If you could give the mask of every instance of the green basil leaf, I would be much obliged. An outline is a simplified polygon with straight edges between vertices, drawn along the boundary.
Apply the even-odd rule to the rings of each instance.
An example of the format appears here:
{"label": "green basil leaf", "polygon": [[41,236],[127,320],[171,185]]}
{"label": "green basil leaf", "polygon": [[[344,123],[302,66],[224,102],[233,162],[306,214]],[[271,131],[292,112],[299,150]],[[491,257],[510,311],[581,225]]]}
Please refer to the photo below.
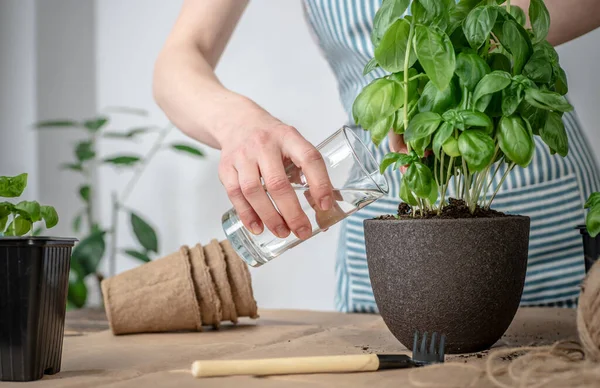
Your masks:
{"label": "green basil leaf", "polygon": [[3,235],[6,227],[6,225],[8,221],[8,217],[6,216],[0,216],[0,237]]}
{"label": "green basil leaf", "polygon": [[600,232],[600,206],[594,206],[588,213],[586,217],[586,228],[588,233],[590,237],[595,238]]}
{"label": "green basil leaf", "polygon": [[137,239],[142,246],[145,250],[157,253],[158,251],[158,239],[156,233],[152,227],[145,221],[135,213],[131,212],[130,216],[130,220],[132,228]]}
{"label": "green basil leaf", "polygon": [[476,86],[485,75],[491,72],[489,65],[478,55],[475,53],[469,53],[461,52],[456,59],[456,67],[455,72],[458,77],[461,88],[466,88],[472,92]]}
{"label": "green basil leaf", "polygon": [[493,71],[483,77],[474,90],[473,99],[475,103],[483,97],[500,91],[509,86],[512,82],[512,78],[510,74],[506,72],[502,71]]}
{"label": "green basil leaf", "polygon": [[431,142],[432,135],[427,135],[429,136],[419,138],[408,143],[412,148],[418,156],[418,157],[423,158],[425,154],[425,152],[428,148]]}
{"label": "green basil leaf", "polygon": [[511,5],[509,14],[514,17],[514,18],[521,26],[525,26],[526,22],[526,15],[524,11],[521,7],[515,5]]}
{"label": "green basil leaf", "polygon": [[510,59],[506,55],[499,53],[494,53],[489,55],[488,62],[489,60],[491,70],[494,71],[498,70],[503,71],[507,73],[510,73],[512,69],[512,65]]}
{"label": "green basil leaf", "polygon": [[[398,134],[403,134],[405,130],[404,121],[404,107],[403,107],[396,111],[395,118],[393,126],[394,132]],[[409,101],[407,115],[407,119],[409,123],[418,111],[417,108],[417,100],[416,99]]]}
{"label": "green basil leaf", "polygon": [[408,185],[406,182],[406,176],[405,174],[402,178],[400,185],[399,195],[401,200],[411,206],[418,206],[418,202],[416,198],[412,192],[408,187]]}
{"label": "green basil leaf", "polygon": [[499,123],[497,136],[500,148],[508,160],[509,160],[524,168],[529,165],[533,157],[535,149],[535,145],[532,134],[530,134],[523,119],[520,116],[515,115],[508,117],[502,117]]}
{"label": "green basil leaf", "polygon": [[491,162],[494,155],[495,147],[494,141],[487,133],[477,130],[465,130],[460,135],[458,139],[458,147],[461,154],[468,165],[470,171],[481,171],[487,167]]}
{"label": "green basil leaf", "polygon": [[411,155],[403,154],[400,155],[393,168],[396,170],[400,168],[401,167],[410,165],[413,162],[418,160],[418,157],[415,152],[414,155],[411,151]]}
{"label": "green basil leaf", "polygon": [[[475,100],[474,106],[477,111],[481,112],[485,112],[487,111],[490,104],[494,99],[495,96],[493,94],[489,94],[483,96],[476,101]],[[494,117],[493,114],[492,117]]]}
{"label": "green basil leaf", "polygon": [[481,112],[464,110],[457,112],[461,117],[466,129],[468,128],[477,129],[483,130],[485,133],[490,134],[493,132],[493,123],[489,116]]}
{"label": "green basil leaf", "polygon": [[409,125],[404,134],[404,140],[408,142],[412,142],[419,139],[424,138],[434,133],[439,126],[442,120],[441,116],[439,114],[432,112],[423,112],[416,115],[409,123]]}
{"label": "green basil leaf", "polygon": [[97,118],[84,121],[84,127],[90,131],[90,132],[94,133],[96,132],[108,123],[108,119],[104,117],[99,117]]}
{"label": "green basil leaf", "polygon": [[418,108],[419,112],[433,112],[441,114],[457,105],[459,101],[459,92],[454,82],[450,83],[449,87],[443,90],[439,90],[434,83],[428,81],[418,101]]}
{"label": "green basil leaf", "polygon": [[495,6],[485,5],[487,6],[480,6],[473,9],[468,15],[463,24],[463,31],[472,48],[478,50],[489,38],[490,33],[496,22],[497,16],[497,11]]}
{"label": "green basil leaf", "polygon": [[[412,80],[408,82],[408,100],[410,101],[416,98],[418,93],[419,80],[418,78]],[[404,83],[404,73],[402,70],[401,72],[393,73],[388,78],[399,83],[403,89]],[[408,77],[409,79],[418,75],[417,69],[410,68],[408,72]]]}
{"label": "green basil leaf", "polygon": [[93,159],[96,155],[93,147],[93,143],[90,141],[84,141],[77,144],[75,150],[75,154],[79,162],[82,162]]}
{"label": "green basil leaf", "polygon": [[75,267],[79,277],[84,278],[97,272],[98,266],[104,256],[106,244],[105,243],[105,231],[96,231],[81,240],[73,249],[71,262],[73,267]]}
{"label": "green basil leaf", "polygon": [[433,142],[432,149],[436,157],[440,160],[440,153],[442,146],[446,141],[452,134],[454,129],[450,123],[444,122],[440,127],[433,138]]}
{"label": "green basil leaf", "polygon": [[41,212],[41,216],[45,223],[47,229],[50,229],[57,225],[59,221],[59,217],[57,212],[54,207],[44,205],[46,206],[41,206],[40,210]]}
{"label": "green basil leaf", "polygon": [[404,104],[404,96],[402,87],[397,82],[383,78],[380,78],[372,82],[363,89],[354,102],[353,107],[353,116],[356,123],[368,130],[377,122],[391,115],[399,109]]}
{"label": "green basil leaf", "polygon": [[6,217],[12,213],[15,209],[15,205],[9,202],[1,202],[0,205],[0,218],[2,218]]}
{"label": "green basil leaf", "polygon": [[403,16],[409,5],[410,0],[383,0],[381,6],[376,13],[373,22],[373,29],[371,33],[371,40],[374,46],[377,46],[385,33],[391,25]]}
{"label": "green basil leaf", "polygon": [[503,23],[503,37],[502,44],[513,56],[513,75],[521,74],[523,68],[529,59],[533,52],[531,42],[521,26],[511,19]]}
{"label": "green basil leaf", "polygon": [[0,176],[0,197],[13,198],[21,196],[27,185],[28,179],[28,173],[24,173],[19,175],[11,177],[7,176]]}
{"label": "green basil leaf", "polygon": [[453,45],[446,33],[437,27],[428,27],[421,25],[417,25],[415,29],[415,36],[414,43],[416,54],[420,64],[431,81],[436,85],[439,90],[443,90],[447,88],[451,81],[456,67],[456,59]]}
{"label": "green basil leaf", "polygon": [[385,139],[390,130],[391,130],[394,123],[395,115],[393,114],[374,124],[370,130],[371,138],[373,143],[378,147],[383,139]]}
{"label": "green basil leaf", "polygon": [[454,0],[413,0],[411,6],[411,13],[415,19],[416,22],[419,23],[438,27],[442,29],[446,29],[448,25],[450,12],[455,5]]}
{"label": "green basil leaf", "polygon": [[567,101],[565,97],[555,92],[541,90],[530,88],[525,90],[525,98],[529,104],[542,109],[564,112],[568,112],[573,110],[572,105]]}
{"label": "green basil leaf", "polygon": [[568,137],[561,115],[555,112],[549,112],[544,127],[540,131],[540,136],[550,149],[554,151],[563,157],[566,157],[568,153]]}
{"label": "green basil leaf", "polygon": [[456,157],[462,156],[458,147],[458,143],[457,139],[453,137],[450,137],[443,143],[442,148],[445,154],[451,157]]}
{"label": "green basil leaf", "polygon": [[443,113],[442,118],[445,122],[450,123],[452,126],[461,130],[465,130],[465,125],[463,116],[459,114],[459,111],[455,109],[451,109]]}
{"label": "green basil leaf", "polygon": [[550,17],[549,12],[545,5],[543,0],[531,0],[529,7],[529,15],[534,37],[533,41],[536,43],[546,39],[549,31],[550,25]]}
{"label": "green basil leaf", "polygon": [[22,236],[26,234],[31,230],[32,226],[32,222],[21,216],[17,216],[19,217],[14,218],[12,222],[9,225],[6,231],[6,236]]}
{"label": "green basil leaf", "polygon": [[376,68],[379,67],[379,63],[378,63],[376,58],[372,58],[365,66],[364,70],[363,71],[363,76],[366,75],[372,71]]}
{"label": "green basil leaf", "polygon": [[546,84],[551,82],[553,77],[553,68],[552,63],[550,59],[544,51],[537,50],[539,51],[535,51],[523,69],[523,75],[524,75],[533,81],[538,82],[536,83]]}
{"label": "green basil leaf", "polygon": [[42,220],[41,213],[41,207],[39,203],[35,201],[22,201],[15,205],[15,209],[20,215],[22,217],[32,222],[36,222]]}
{"label": "green basil leaf", "polygon": [[386,154],[380,164],[380,173],[383,174],[388,167],[396,162],[402,154],[394,152],[391,152]]}
{"label": "green basil leaf", "polygon": [[420,162],[413,162],[410,166],[404,176],[403,181],[412,192],[417,196],[421,198],[427,198],[431,191],[433,176],[431,170],[427,166]]}
{"label": "green basil leaf", "polygon": [[[405,60],[410,32],[410,24],[404,19],[399,19],[390,26],[383,36],[379,45],[375,49],[375,57],[380,66],[385,70],[392,73],[403,71],[405,66]],[[413,49],[411,49],[409,57],[408,67],[411,67],[415,62],[417,58]]]}
{"label": "green basil leaf", "polygon": [[524,94],[521,88],[519,88],[517,83],[513,82],[509,87],[505,88],[502,92],[502,112],[504,116],[510,116],[515,113],[519,106],[523,100]]}
{"label": "green basil leaf", "polygon": [[556,74],[556,79],[555,88],[556,92],[557,92],[562,95],[566,95],[568,92],[568,87],[567,76],[564,70],[559,66],[557,66],[554,71]]}
{"label": "green basil leaf", "polygon": [[137,251],[133,249],[125,249],[123,252],[131,257],[132,257],[142,262],[146,263],[151,261],[151,260],[146,253]]}
{"label": "green basil leaf", "polygon": [[590,208],[594,207],[599,204],[600,204],[600,192],[595,192],[591,194],[587,200],[584,206],[584,208]]}

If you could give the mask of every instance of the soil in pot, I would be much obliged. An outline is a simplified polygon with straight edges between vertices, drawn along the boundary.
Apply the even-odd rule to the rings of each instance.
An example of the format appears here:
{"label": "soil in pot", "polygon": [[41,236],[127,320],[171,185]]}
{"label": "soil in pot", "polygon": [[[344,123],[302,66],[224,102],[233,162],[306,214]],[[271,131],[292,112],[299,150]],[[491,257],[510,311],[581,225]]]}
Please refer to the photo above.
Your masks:
{"label": "soil in pot", "polygon": [[441,215],[431,212],[415,219],[408,205],[400,205],[398,216],[387,216],[364,221],[368,268],[376,303],[387,326],[401,343],[411,349],[415,330],[444,333],[447,337],[447,353],[469,353],[488,349],[502,336],[512,321],[518,308],[523,289],[527,265],[530,219],[526,217],[506,214],[491,210],[478,209],[472,215],[462,201],[452,200]]}

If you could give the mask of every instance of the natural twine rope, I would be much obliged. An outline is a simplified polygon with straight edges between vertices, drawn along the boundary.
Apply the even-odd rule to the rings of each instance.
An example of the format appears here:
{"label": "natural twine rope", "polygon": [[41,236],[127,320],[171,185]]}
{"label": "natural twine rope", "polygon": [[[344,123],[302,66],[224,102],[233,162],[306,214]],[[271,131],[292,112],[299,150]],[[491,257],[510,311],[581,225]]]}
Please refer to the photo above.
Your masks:
{"label": "natural twine rope", "polygon": [[[484,367],[459,363],[448,363],[410,370],[409,381],[415,387],[455,387],[494,386],[502,388],[565,388],[600,388],[600,260],[590,270],[582,286],[577,312],[577,326],[580,342],[561,341],[549,346],[539,346],[521,347],[497,350],[490,353]],[[508,363],[501,360],[510,355],[512,360]]]}

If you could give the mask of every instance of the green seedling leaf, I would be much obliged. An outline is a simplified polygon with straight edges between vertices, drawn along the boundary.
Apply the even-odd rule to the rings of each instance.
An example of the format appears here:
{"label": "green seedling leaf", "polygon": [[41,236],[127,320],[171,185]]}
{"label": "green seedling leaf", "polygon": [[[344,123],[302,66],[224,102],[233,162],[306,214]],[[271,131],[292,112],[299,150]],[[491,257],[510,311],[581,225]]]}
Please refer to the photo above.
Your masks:
{"label": "green seedling leaf", "polygon": [[[509,86],[512,82],[512,78],[510,74],[506,72],[502,71],[494,71],[489,74],[485,75],[477,85],[474,91],[473,98],[474,103],[477,103],[483,97],[500,91]],[[486,108],[481,109],[480,110],[478,106],[478,110],[482,111]]]}
{"label": "green seedling leaf", "polygon": [[371,35],[371,40],[374,46],[378,45],[381,39],[390,26],[403,16],[409,5],[410,0],[383,0],[381,6],[376,13],[373,22],[373,29]]}
{"label": "green seedling leaf", "polygon": [[91,190],[89,185],[84,185],[80,187],[79,192],[80,196],[84,202],[89,202],[90,198],[90,192]]}
{"label": "green seedling leaf", "polygon": [[404,134],[404,140],[408,142],[413,142],[419,139],[425,138],[433,134],[439,126],[443,118],[439,114],[432,112],[424,112],[416,115],[409,123],[409,125]]}
{"label": "green seedling leaf", "polygon": [[364,69],[363,71],[363,75],[367,75],[368,74],[375,69],[379,67],[379,63],[378,63],[376,58],[374,57],[366,64]]}
{"label": "green seedling leaf", "polygon": [[0,176],[0,197],[11,198],[19,197],[23,192],[27,186],[28,176],[27,172],[19,175],[11,177],[7,176]]}
{"label": "green seedling leaf", "polygon": [[17,216],[9,225],[6,231],[6,236],[21,236],[25,235],[30,232],[32,226],[32,222],[25,218],[21,216]]}
{"label": "green seedling leaf", "polygon": [[32,222],[36,222],[42,220],[41,213],[41,207],[39,203],[35,201],[22,201],[16,204],[14,208],[17,213],[22,217]]}
{"label": "green seedling leaf", "polygon": [[428,27],[421,25],[417,25],[415,29],[415,34],[414,43],[416,54],[420,64],[429,78],[439,90],[443,90],[447,88],[451,81],[456,67],[456,59],[453,45],[448,36],[444,31],[436,27]]}
{"label": "green seedling leaf", "polygon": [[132,139],[139,135],[147,133],[151,131],[152,127],[137,127],[124,132],[116,132],[112,131],[103,133],[103,137],[107,138],[120,139]]}
{"label": "green seedling leaf", "polygon": [[432,112],[441,114],[457,105],[459,101],[459,92],[454,82],[450,83],[449,87],[443,90],[439,90],[434,83],[428,81],[418,101],[418,108],[419,112]]}
{"label": "green seedling leaf", "polygon": [[528,103],[533,106],[542,109],[563,112],[569,112],[573,110],[572,105],[567,101],[565,97],[555,92],[547,91],[531,88],[525,90],[525,98]]}
{"label": "green seedling leaf", "polygon": [[476,130],[465,130],[460,135],[458,141],[458,147],[462,156],[467,163],[470,171],[481,171],[489,165],[494,155],[495,147],[495,142],[489,135],[482,131]]}
{"label": "green seedling leaf", "polygon": [[90,141],[84,141],[77,144],[75,150],[75,154],[79,162],[84,162],[93,159],[96,155],[93,147],[93,143]]}
{"label": "green seedling leaf", "polygon": [[190,155],[198,157],[204,157],[204,153],[199,149],[193,146],[184,144],[172,144],[171,146],[174,150]]}
{"label": "green seedling leaf", "polygon": [[550,25],[550,17],[549,12],[545,5],[543,0],[531,0],[529,7],[529,15],[534,36],[533,41],[535,43],[545,40],[548,34]]}
{"label": "green seedling leaf", "polygon": [[557,112],[549,112],[544,127],[541,128],[540,132],[540,136],[550,149],[563,157],[566,157],[568,153],[568,138],[562,118]]}
{"label": "green seedling leaf", "polygon": [[76,308],[81,308],[85,306],[87,299],[87,287],[83,279],[75,277],[69,280],[68,291],[68,302]]}
{"label": "green seedling leaf", "polygon": [[600,193],[598,192],[593,192],[587,200],[584,206],[584,208],[591,208],[597,206],[599,203],[600,205]]}
{"label": "green seedling leaf", "polygon": [[145,250],[157,253],[158,251],[158,241],[156,233],[152,227],[145,221],[135,213],[131,212],[130,216],[130,220],[132,228],[137,239],[142,246]]}
{"label": "green seedling leaf", "polygon": [[[376,60],[383,69],[389,72],[394,73],[399,72],[404,70],[406,53],[408,46],[410,31],[410,24],[404,19],[397,19],[389,28],[382,37],[380,44],[376,47],[374,52]],[[408,67],[410,67],[416,62],[416,55],[412,48],[409,57]]]}
{"label": "green seedling leaf", "polygon": [[99,117],[97,118],[84,121],[84,127],[89,131],[93,133],[97,132],[99,130],[103,127],[108,123],[108,119],[104,117]]}
{"label": "green seedling leaf", "polygon": [[388,117],[397,111],[404,104],[404,96],[402,87],[397,82],[383,78],[381,78],[372,82],[363,89],[354,102],[353,107],[353,117],[356,123],[360,125],[367,130],[371,128],[377,122]]}
{"label": "green seedling leaf", "polygon": [[130,155],[123,155],[119,156],[116,156],[104,159],[102,163],[111,164],[117,166],[130,166],[135,164],[141,160],[142,159],[138,156]]}
{"label": "green seedling leaf", "polygon": [[74,269],[78,272],[79,278],[83,279],[89,275],[97,272],[98,266],[104,256],[105,250],[105,231],[96,231],[81,240],[74,248],[72,254],[72,265],[74,264]]}
{"label": "green seedling leaf", "polygon": [[41,216],[45,223],[47,229],[50,229],[57,225],[59,221],[59,217],[57,212],[54,207],[50,206],[41,206],[40,208],[41,212]]}
{"label": "green seedling leaf", "polygon": [[526,124],[520,116],[514,115],[509,117],[502,117],[498,126],[498,140],[500,148],[508,160],[509,160],[524,168],[529,165],[533,157],[535,149],[535,144],[533,140],[533,134],[529,132]]}
{"label": "green seedling leaf", "polygon": [[424,164],[420,162],[415,162],[410,165],[402,181],[408,186],[406,187],[419,197],[423,198],[427,198],[431,192],[433,177],[431,170]]}
{"label": "green seedling leaf", "polygon": [[150,262],[151,260],[147,255],[146,253],[141,252],[131,249],[127,249],[123,251],[125,252],[124,253],[136,259],[145,263]]}
{"label": "green seedling leaf", "polygon": [[80,126],[78,125],[80,124],[75,121],[71,120],[50,120],[46,121],[41,121],[37,123],[36,122],[36,127],[39,128],[72,128]]}
{"label": "green seedling leaf", "polygon": [[370,130],[371,138],[372,142],[377,146],[385,139],[387,135],[392,128],[395,119],[395,115],[393,114],[376,123],[372,126]]}
{"label": "green seedling leaf", "polygon": [[454,130],[453,126],[449,123],[445,122],[439,127],[439,130],[435,134],[433,138],[433,144],[432,148],[435,156],[440,160],[440,153],[442,146],[452,134]]}
{"label": "green seedling leaf", "polygon": [[478,50],[489,38],[490,33],[496,22],[497,16],[497,10],[495,6],[486,5],[474,8],[468,15],[463,24],[463,31],[470,45],[473,49]]}
{"label": "green seedling leaf", "polygon": [[600,232],[600,206],[593,206],[586,216],[586,228],[589,235],[594,239]]}
{"label": "green seedling leaf", "polygon": [[471,91],[473,91],[477,85],[485,75],[491,72],[489,65],[479,56],[475,53],[470,53],[462,52],[457,56],[456,63],[456,68],[455,72],[458,77],[461,88],[466,88]]}

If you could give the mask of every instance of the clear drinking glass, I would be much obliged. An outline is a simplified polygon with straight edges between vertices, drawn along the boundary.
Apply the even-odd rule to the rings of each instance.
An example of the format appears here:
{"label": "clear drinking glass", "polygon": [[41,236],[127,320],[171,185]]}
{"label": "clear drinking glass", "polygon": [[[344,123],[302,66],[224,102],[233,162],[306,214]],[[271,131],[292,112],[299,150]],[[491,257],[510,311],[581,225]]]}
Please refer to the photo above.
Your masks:
{"label": "clear drinking glass", "polygon": [[[328,228],[388,193],[388,184],[385,178],[379,171],[379,165],[363,143],[350,128],[344,126],[316,147],[323,156],[329,176],[334,188],[335,201],[331,210],[322,211],[318,208],[311,196],[307,182],[301,169],[291,163],[286,168],[287,175],[298,197],[301,206],[311,222],[313,236]],[[274,235],[265,227],[263,233],[256,235],[247,230],[237,215],[233,207],[222,216],[222,225],[226,236],[240,257],[252,267],[258,267],[272,260],[303,241],[291,233],[288,237],[283,239]]]}

